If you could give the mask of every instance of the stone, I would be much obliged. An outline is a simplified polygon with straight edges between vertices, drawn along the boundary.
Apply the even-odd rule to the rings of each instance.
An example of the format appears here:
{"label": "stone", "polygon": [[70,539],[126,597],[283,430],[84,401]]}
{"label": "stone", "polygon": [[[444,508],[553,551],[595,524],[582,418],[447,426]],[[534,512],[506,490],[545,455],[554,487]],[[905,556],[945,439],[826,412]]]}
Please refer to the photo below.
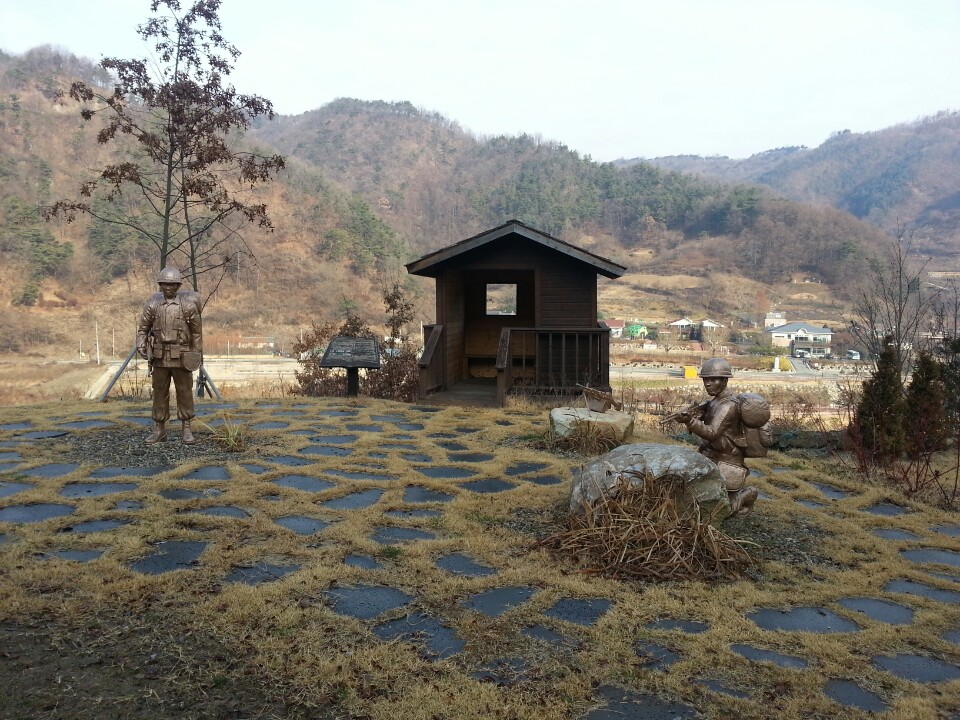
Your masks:
{"label": "stone", "polygon": [[609,600],[601,598],[595,599],[562,598],[550,608],[544,611],[544,615],[556,619],[587,626],[596,624],[602,615],[608,611],[612,604]]}
{"label": "stone", "polygon": [[76,509],[71,505],[48,503],[37,503],[22,505],[13,505],[0,509],[0,523],[32,523],[39,522],[73,513]]}
{"label": "stone", "polygon": [[550,416],[550,426],[553,433],[561,437],[570,437],[577,432],[578,427],[584,426],[614,440],[618,443],[622,443],[633,434],[634,424],[634,415],[613,410],[604,413],[596,412],[584,408],[562,407],[551,409]]}
{"label": "stone", "polygon": [[935,657],[907,654],[899,654],[892,656],[873,656],[874,665],[900,678],[919,683],[937,683],[955,680],[960,677],[960,667]]}
{"label": "stone", "polygon": [[155,552],[129,565],[133,571],[148,574],[159,574],[184,569],[190,569],[196,566],[198,559],[206,547],[206,543],[198,541],[162,541],[154,544]]}
{"label": "stone", "polygon": [[415,612],[403,617],[373,627],[373,633],[382,640],[399,640],[413,644],[427,660],[440,660],[448,658],[463,650],[465,643],[452,627],[433,617],[420,612]]}
{"label": "stone", "polygon": [[334,612],[363,620],[369,620],[388,611],[402,607],[410,603],[415,598],[399,590],[388,586],[370,585],[356,585],[358,586],[335,587],[323,592],[329,599]]}
{"label": "stone", "polygon": [[628,444],[617,448],[587,463],[579,472],[574,472],[569,501],[570,513],[581,514],[585,505],[592,504],[603,494],[609,493],[624,472],[637,472],[638,476],[629,478],[632,483],[639,483],[647,473],[658,480],[681,478],[690,497],[697,500],[704,516],[718,521],[729,516],[729,502],[720,471],[713,462],[695,450],[681,446],[654,444]]}
{"label": "stone", "polygon": [[471,577],[482,577],[496,574],[497,571],[493,568],[478,563],[472,558],[460,553],[454,553],[437,558],[436,565],[445,571],[460,575]]}
{"label": "stone", "polygon": [[467,482],[459,485],[463,489],[482,494],[492,494],[506,491],[516,487],[513,483],[497,478],[492,478]]}
{"label": "stone", "polygon": [[780,630],[790,632],[833,633],[859,632],[861,628],[854,622],[844,619],[828,609],[820,607],[797,607],[787,610],[781,610],[773,608],[763,608],[747,614],[748,618],[765,630]]}
{"label": "stone", "polygon": [[882,712],[888,709],[888,706],[881,697],[852,681],[846,680],[831,680],[824,688],[824,694],[835,702],[846,707],[851,707],[871,712]]}
{"label": "stone", "polygon": [[251,585],[258,585],[278,580],[286,575],[299,570],[300,565],[278,565],[265,562],[258,562],[248,566],[235,567],[223,580],[230,583],[236,582]]}
{"label": "stone", "polygon": [[693,707],[680,703],[670,702],[650,694],[644,694],[611,686],[603,686],[598,689],[598,694],[605,705],[591,711],[583,716],[583,720],[685,720],[702,717]]}
{"label": "stone", "polygon": [[757,662],[770,662],[776,665],[783,667],[801,670],[806,668],[809,663],[803,658],[757,647],[747,644],[733,644],[730,649],[736,653],[749,660]]}
{"label": "stone", "polygon": [[461,604],[468,609],[479,612],[490,617],[497,617],[511,609],[525,603],[537,590],[527,586],[511,586],[509,587],[496,587],[486,591],[475,594],[463,600]]}

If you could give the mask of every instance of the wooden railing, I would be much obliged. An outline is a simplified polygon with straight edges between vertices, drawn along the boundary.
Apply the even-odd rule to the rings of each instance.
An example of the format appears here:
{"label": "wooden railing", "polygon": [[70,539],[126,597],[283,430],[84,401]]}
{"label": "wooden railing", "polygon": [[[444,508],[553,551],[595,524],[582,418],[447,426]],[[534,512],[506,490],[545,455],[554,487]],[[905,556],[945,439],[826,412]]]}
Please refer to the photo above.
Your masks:
{"label": "wooden railing", "polygon": [[556,328],[504,328],[501,333],[496,362],[498,402],[502,403],[509,392],[520,386],[534,394],[575,394],[578,383],[609,392],[609,329],[604,326],[595,328],[560,327]]}
{"label": "wooden railing", "polygon": [[443,324],[436,324],[432,325],[424,325],[424,333],[425,339],[424,350],[418,363],[420,369],[419,384],[419,395],[422,400],[427,394],[441,388],[443,383],[443,368],[444,356],[443,347],[440,342],[443,330]]}

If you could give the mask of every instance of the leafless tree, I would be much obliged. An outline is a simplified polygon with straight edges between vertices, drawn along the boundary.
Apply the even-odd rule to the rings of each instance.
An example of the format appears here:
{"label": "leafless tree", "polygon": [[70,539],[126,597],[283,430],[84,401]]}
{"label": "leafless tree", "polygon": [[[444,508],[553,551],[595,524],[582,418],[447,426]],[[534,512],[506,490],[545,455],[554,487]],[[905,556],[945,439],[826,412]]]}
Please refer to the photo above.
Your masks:
{"label": "leafless tree", "polygon": [[137,30],[155,53],[154,60],[106,58],[99,65],[115,77],[111,90],[79,81],[72,84],[69,95],[82,104],[81,115],[86,122],[101,114],[105,119],[96,139],[102,144],[123,139],[118,150],[127,153],[101,170],[98,177],[81,185],[80,200],[61,200],[46,210],[47,217],[62,215],[69,220],[82,213],[133,232],[154,244],[159,252],[159,266],[167,266],[172,255],[180,255],[181,264],[188,265],[193,289],[198,289],[198,275],[211,270],[224,270],[239,252],[249,252],[239,230],[248,223],[270,231],[273,227],[265,206],[252,190],[285,167],[285,158],[236,149],[228,140],[242,134],[256,117],[273,118],[272,104],[261,96],[240,94],[226,81],[240,52],[223,38],[218,14],[222,0],[195,0],[183,11],[180,0],[151,0],[152,17]]}
{"label": "leafless tree", "polygon": [[918,260],[911,256],[912,234],[898,225],[895,239],[884,254],[868,261],[866,270],[859,286],[854,293],[849,328],[851,332],[868,350],[874,358],[879,357],[885,342],[891,342],[903,382],[910,370],[914,351],[920,348],[925,341],[924,335],[934,315],[942,290],[923,280],[930,259]]}

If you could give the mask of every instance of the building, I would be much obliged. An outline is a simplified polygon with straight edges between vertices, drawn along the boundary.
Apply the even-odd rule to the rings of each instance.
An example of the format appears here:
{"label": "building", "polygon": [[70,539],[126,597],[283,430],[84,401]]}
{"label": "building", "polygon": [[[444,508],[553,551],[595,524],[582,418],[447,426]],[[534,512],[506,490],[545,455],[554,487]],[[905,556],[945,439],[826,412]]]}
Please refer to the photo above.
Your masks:
{"label": "building", "polygon": [[[421,397],[433,391],[451,390],[460,383],[493,384],[498,402],[518,386],[530,393],[574,394],[578,383],[609,391],[609,327],[597,318],[597,277],[620,278],[627,268],[530,227],[514,219],[507,223],[426,255],[406,266],[409,273],[436,279],[436,323],[425,327],[425,346],[420,362]],[[515,303],[507,314],[489,304],[489,297],[503,295],[507,286]]]}
{"label": "building", "polygon": [[603,321],[609,329],[611,339],[621,339],[624,334],[625,325],[626,325],[624,320],[611,320],[613,319]]}
{"label": "building", "polygon": [[764,320],[764,329],[766,329],[781,326],[786,324],[786,312],[772,311],[767,313],[766,314]]}
{"label": "building", "polygon": [[765,332],[770,346],[789,348],[791,355],[803,354],[813,357],[824,357],[831,354],[832,330],[802,322],[794,322],[774,327],[766,328]]}
{"label": "building", "polygon": [[705,318],[697,322],[695,334],[693,332],[693,338],[698,340],[702,343],[706,343],[712,346],[723,339],[721,332],[725,326],[708,318]]}
{"label": "building", "polygon": [[669,323],[667,326],[676,331],[678,339],[683,340],[687,340],[690,338],[690,334],[695,324],[688,318],[685,317]]}

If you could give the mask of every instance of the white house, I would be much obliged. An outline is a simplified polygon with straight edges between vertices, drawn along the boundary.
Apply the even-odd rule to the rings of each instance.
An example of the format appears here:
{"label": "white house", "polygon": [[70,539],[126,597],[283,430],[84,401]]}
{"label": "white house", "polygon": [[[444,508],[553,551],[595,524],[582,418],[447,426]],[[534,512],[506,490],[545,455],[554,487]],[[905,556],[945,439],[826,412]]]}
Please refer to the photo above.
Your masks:
{"label": "white house", "polygon": [[786,312],[772,311],[767,313],[766,314],[764,320],[764,329],[781,326],[786,324]]}
{"label": "white house", "polygon": [[789,348],[792,354],[796,354],[798,350],[812,357],[823,357],[831,353],[832,330],[802,322],[793,322],[775,327],[766,328],[764,332],[768,338],[768,344],[777,347]]}
{"label": "white house", "polygon": [[669,323],[668,327],[676,330],[678,334],[678,338],[682,340],[688,339],[690,332],[694,325],[694,323],[688,318],[685,317]]}
{"label": "white house", "polygon": [[623,332],[626,324],[624,320],[604,320],[602,321],[610,330],[610,335],[611,339],[619,339],[623,337]]}

